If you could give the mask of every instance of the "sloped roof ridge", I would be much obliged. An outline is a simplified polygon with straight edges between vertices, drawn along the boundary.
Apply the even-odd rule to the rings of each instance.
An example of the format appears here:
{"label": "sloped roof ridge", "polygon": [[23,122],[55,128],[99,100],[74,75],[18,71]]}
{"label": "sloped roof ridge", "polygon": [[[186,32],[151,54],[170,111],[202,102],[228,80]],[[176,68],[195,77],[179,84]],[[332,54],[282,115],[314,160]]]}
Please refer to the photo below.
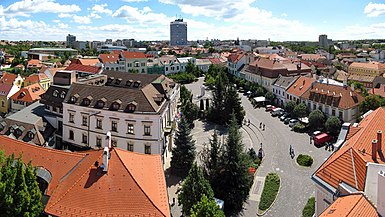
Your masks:
{"label": "sloped roof ridge", "polygon": [[[127,171],[130,176],[131,176],[135,183],[143,193],[153,206],[161,213],[166,217],[167,215],[161,211],[161,210],[156,204],[155,205],[153,201],[144,190],[142,187],[137,181],[130,171],[126,166],[121,158],[119,154],[119,152],[118,152],[114,149],[115,152],[119,159],[119,160]],[[142,154],[138,154],[140,153],[131,152],[134,153],[137,155],[144,155]]]}

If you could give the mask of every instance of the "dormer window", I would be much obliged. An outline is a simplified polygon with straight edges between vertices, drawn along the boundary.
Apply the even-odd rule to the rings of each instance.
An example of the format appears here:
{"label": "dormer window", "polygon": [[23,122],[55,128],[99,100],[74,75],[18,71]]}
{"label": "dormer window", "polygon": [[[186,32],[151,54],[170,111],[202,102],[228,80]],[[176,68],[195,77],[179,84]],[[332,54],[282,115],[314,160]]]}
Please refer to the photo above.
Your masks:
{"label": "dormer window", "polygon": [[107,100],[105,98],[101,98],[103,99],[98,100],[96,106],[98,108],[103,108],[104,107]]}
{"label": "dormer window", "polygon": [[119,78],[115,80],[115,84],[119,85],[121,83],[122,79],[120,78]]}
{"label": "dormer window", "polygon": [[122,102],[118,99],[119,100],[114,101],[111,105],[111,110],[117,111],[117,109],[118,111]]}
{"label": "dormer window", "polygon": [[129,112],[134,112],[136,109],[137,103],[134,101],[130,103],[127,105],[126,111]]}
{"label": "dormer window", "polygon": [[29,133],[28,131],[28,137],[31,139],[33,139],[35,135],[34,133],[30,131]]}
{"label": "dormer window", "polygon": [[142,81],[135,81],[134,83],[134,87],[138,88],[140,86],[141,82]]}
{"label": "dormer window", "polygon": [[60,97],[60,98],[64,99],[66,95],[66,92],[64,91],[62,91]]}
{"label": "dormer window", "polygon": [[56,90],[53,92],[53,96],[56,97],[58,96],[58,90]]}
{"label": "dormer window", "polygon": [[27,94],[25,92],[21,92],[20,95],[20,97],[23,97]]}
{"label": "dormer window", "polygon": [[70,102],[72,103],[76,103],[77,100],[79,96],[80,95],[76,94],[70,97]]}
{"label": "dormer window", "polygon": [[83,105],[85,106],[89,106],[91,104],[91,100],[94,99],[90,96],[89,96],[83,99]]}
{"label": "dormer window", "polygon": [[111,84],[114,79],[114,77],[108,77],[107,82],[108,83],[110,84],[110,82]]}
{"label": "dormer window", "polygon": [[133,80],[130,80],[126,81],[126,86],[131,86],[133,82]]}

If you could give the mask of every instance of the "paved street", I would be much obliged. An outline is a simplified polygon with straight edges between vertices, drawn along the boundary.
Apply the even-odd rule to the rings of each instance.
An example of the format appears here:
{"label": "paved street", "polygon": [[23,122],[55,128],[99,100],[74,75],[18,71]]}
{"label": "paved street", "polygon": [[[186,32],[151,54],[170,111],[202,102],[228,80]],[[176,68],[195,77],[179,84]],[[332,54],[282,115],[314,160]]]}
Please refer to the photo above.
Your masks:
{"label": "paved street", "polygon": [[[240,94],[242,100],[242,104],[246,112],[246,119],[250,119],[251,123],[250,126],[243,126],[241,130],[243,137],[243,141],[246,148],[254,147],[257,152],[262,142],[265,153],[265,157],[260,167],[257,171],[255,181],[250,192],[250,197],[244,208],[244,212],[240,215],[250,217],[257,215],[259,197],[262,191],[265,176],[270,172],[276,172],[280,175],[281,181],[281,188],[277,199],[273,206],[264,216],[283,216],[294,217],[301,216],[302,210],[308,198],[314,194],[314,185],[310,178],[311,175],[318,167],[331,154],[322,148],[318,149],[313,145],[309,144],[309,136],[306,134],[295,133],[286,125],[277,118],[271,117],[270,113],[265,112],[263,108],[259,109],[254,109],[248,99]],[[209,139],[213,132],[213,126],[196,120],[192,134],[197,146],[197,153],[201,150],[204,143],[208,144]],[[295,154],[308,154],[313,157],[314,161],[312,168],[303,168],[298,166],[295,162],[295,158],[291,159],[289,152],[290,144],[294,148]],[[201,87],[203,83],[203,77],[196,82],[185,86],[193,93],[193,101],[199,105],[199,99],[196,98],[201,92]],[[170,203],[175,195],[177,179],[171,177],[172,181],[168,181]],[[180,216],[180,207],[176,206],[171,207],[173,216]],[[222,135],[226,129],[219,128],[221,141],[225,138]],[[266,125],[265,131],[259,128],[260,121]],[[206,91],[206,96],[211,95],[210,91]]]}
{"label": "paved street", "polygon": [[[310,178],[311,174],[319,167],[330,154],[322,148],[319,149],[314,146],[309,144],[309,136],[306,134],[295,133],[286,125],[277,118],[271,117],[270,113],[264,111],[264,108],[254,109],[249,101],[246,97],[242,96],[242,105],[246,111],[246,118],[251,120],[252,126],[246,128],[254,142],[254,148],[258,151],[261,141],[263,144],[263,148],[265,152],[265,157],[260,167],[257,171],[256,176],[260,177],[264,177],[270,172],[277,172],[281,179],[281,189],[277,199],[273,206],[264,216],[292,216],[294,217],[301,216],[302,210],[307,201],[310,196],[314,195],[314,185]],[[301,154],[307,154],[313,157],[314,161],[312,168],[307,168],[299,167],[295,162],[295,158],[291,159],[289,152],[290,144],[294,149],[296,155]],[[258,201],[254,201],[251,197],[245,207],[243,216],[256,216],[258,205]],[[265,132],[259,128],[260,121],[266,125]]]}

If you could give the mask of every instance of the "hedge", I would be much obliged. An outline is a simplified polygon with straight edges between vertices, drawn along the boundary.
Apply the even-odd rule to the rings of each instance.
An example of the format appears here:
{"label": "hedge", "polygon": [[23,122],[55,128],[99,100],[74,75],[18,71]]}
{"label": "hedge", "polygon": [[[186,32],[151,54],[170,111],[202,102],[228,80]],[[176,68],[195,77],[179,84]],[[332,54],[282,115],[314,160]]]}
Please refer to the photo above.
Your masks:
{"label": "hedge", "polygon": [[302,212],[302,217],[312,217],[314,215],[315,211],[315,199],[314,197],[310,197],[307,202],[307,203],[304,208]]}
{"label": "hedge", "polygon": [[296,160],[298,164],[302,166],[309,167],[313,164],[313,160],[311,156],[307,155],[299,154]]}
{"label": "hedge", "polygon": [[275,199],[278,193],[280,186],[280,179],[277,173],[269,173],[266,177],[264,186],[259,205],[259,210],[264,211],[268,209],[271,206]]}

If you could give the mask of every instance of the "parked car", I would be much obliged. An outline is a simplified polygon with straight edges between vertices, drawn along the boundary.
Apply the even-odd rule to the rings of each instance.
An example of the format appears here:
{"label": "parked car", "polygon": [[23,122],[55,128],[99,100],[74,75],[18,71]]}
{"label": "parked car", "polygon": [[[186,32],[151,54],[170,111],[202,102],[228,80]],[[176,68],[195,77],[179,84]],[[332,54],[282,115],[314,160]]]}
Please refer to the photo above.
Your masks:
{"label": "parked car", "polygon": [[291,128],[295,126],[296,124],[297,122],[298,124],[298,120],[296,119],[291,119],[289,122],[289,127],[291,127]]}
{"label": "parked car", "polygon": [[291,119],[292,118],[288,117],[284,119],[284,124],[289,124],[289,123]]}
{"label": "parked car", "polygon": [[318,146],[320,146],[326,143],[331,141],[333,138],[332,136],[327,134],[328,133],[323,133],[316,135],[314,138],[314,144]]}
{"label": "parked car", "polygon": [[282,114],[284,115],[280,116],[280,121],[285,121],[286,118],[288,118],[288,114]]}
{"label": "parked car", "polygon": [[283,109],[281,108],[276,108],[272,110],[271,115],[274,117],[281,115],[283,113]]}
{"label": "parked car", "polygon": [[266,105],[265,111],[269,112],[272,111],[273,107],[272,105]]}

